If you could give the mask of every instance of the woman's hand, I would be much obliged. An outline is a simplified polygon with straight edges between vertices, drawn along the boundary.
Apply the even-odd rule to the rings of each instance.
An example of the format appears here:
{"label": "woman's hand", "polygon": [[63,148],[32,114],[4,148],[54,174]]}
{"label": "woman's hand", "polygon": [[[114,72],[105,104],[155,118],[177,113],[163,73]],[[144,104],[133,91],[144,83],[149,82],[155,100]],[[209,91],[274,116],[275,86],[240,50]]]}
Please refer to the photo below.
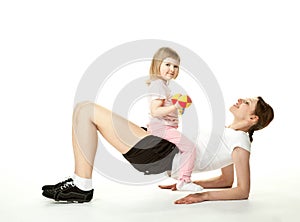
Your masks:
{"label": "woman's hand", "polygon": [[206,194],[205,192],[203,193],[199,193],[191,194],[185,197],[175,201],[174,203],[177,204],[188,204],[199,203],[205,201]]}
{"label": "woman's hand", "polygon": [[158,186],[162,189],[171,189],[172,191],[176,191],[177,190],[176,185],[177,184],[174,184],[170,185],[160,185]]}
{"label": "woman's hand", "polygon": [[[197,203],[205,201],[205,199],[206,193],[194,193],[196,194],[191,194],[185,197],[175,201],[174,203],[177,204],[188,204]],[[176,191],[176,184],[171,184],[173,185],[159,185],[159,188],[164,189],[169,189],[173,191]]]}

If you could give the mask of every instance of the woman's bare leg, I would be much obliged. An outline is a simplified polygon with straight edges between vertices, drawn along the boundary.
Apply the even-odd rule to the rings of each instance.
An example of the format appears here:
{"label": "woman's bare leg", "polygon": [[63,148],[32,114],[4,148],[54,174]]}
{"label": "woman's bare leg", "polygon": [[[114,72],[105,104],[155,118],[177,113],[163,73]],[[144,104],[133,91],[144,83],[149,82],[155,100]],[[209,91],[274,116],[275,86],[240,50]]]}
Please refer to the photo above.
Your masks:
{"label": "woman's bare leg", "polygon": [[90,102],[84,102],[77,105],[74,110],[73,116],[72,139],[75,163],[75,174],[83,178],[91,178],[95,156],[97,151],[98,139],[97,131],[113,146],[121,153],[123,154],[129,151],[132,146],[133,146],[144,137],[148,135],[143,129],[122,117],[105,108]]}

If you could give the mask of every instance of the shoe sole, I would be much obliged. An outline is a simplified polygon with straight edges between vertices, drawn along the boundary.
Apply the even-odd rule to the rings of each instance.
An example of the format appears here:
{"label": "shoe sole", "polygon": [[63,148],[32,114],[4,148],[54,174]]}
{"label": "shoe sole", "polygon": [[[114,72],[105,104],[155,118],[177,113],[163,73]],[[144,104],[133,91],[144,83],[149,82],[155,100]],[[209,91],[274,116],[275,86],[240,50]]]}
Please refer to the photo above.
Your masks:
{"label": "shoe sole", "polygon": [[75,200],[56,200],[56,202],[63,203],[71,204],[72,203],[76,203],[80,204],[88,202],[91,202],[89,201]]}
{"label": "shoe sole", "polygon": [[55,200],[54,195],[47,195],[45,191],[42,193],[43,196],[47,198],[52,199],[57,202],[61,202],[72,203],[82,203],[89,202],[92,200],[82,200],[74,199],[62,200],[58,200],[60,199]]}

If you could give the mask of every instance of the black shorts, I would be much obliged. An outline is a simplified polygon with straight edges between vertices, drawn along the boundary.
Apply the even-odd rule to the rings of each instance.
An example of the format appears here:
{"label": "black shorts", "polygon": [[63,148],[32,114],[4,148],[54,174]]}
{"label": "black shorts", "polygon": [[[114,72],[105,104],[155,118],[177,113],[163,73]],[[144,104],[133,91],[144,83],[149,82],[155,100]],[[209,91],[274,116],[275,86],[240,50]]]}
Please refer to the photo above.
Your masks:
{"label": "black shorts", "polygon": [[172,163],[174,157],[179,151],[176,145],[166,140],[156,136],[150,135],[140,141],[132,148],[128,152],[122,155],[132,164],[132,166],[140,172],[144,172],[144,174],[159,174],[167,171],[172,169]]}

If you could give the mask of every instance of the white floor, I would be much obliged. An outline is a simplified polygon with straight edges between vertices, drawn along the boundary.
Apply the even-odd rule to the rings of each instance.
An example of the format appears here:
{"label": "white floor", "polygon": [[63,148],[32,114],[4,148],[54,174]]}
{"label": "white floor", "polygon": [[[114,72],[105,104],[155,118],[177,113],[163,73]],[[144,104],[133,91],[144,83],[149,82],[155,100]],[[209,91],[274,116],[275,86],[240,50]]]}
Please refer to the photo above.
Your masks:
{"label": "white floor", "polygon": [[[174,192],[157,188],[157,184],[142,186],[132,186],[120,184],[109,181],[99,175],[95,175],[94,184],[95,189],[94,198],[91,203],[75,204],[58,203],[44,198],[41,194],[41,184],[37,182],[20,181],[20,184],[14,183],[7,181],[2,184],[1,189],[0,217],[2,222],[53,221],[86,221],[90,222],[97,221],[121,221],[125,222],[170,221],[220,221],[262,221],[267,222],[286,221],[290,222],[294,221],[298,221],[300,193],[298,190],[300,183],[300,178],[299,174],[293,174],[289,173],[275,178],[273,173],[252,177],[253,182],[250,199],[243,201],[227,201],[207,202],[190,205],[177,205],[173,204],[174,200],[189,194],[185,192]],[[173,181],[170,178],[160,183],[166,184]]]}

